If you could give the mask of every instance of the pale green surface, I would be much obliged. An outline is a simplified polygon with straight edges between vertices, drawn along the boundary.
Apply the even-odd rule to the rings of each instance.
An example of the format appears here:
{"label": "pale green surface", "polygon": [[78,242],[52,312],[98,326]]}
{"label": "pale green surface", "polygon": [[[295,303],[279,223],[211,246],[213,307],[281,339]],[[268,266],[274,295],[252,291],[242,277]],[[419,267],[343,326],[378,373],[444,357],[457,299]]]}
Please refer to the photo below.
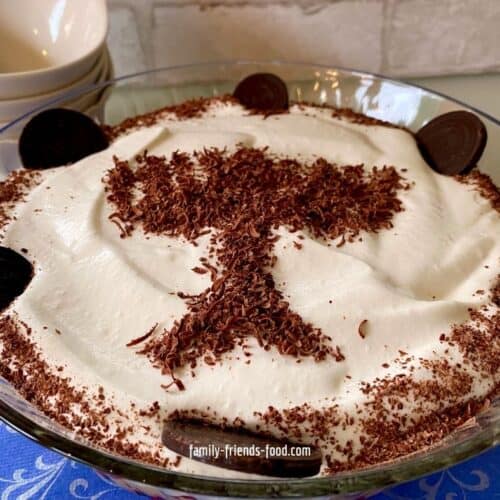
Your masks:
{"label": "pale green surface", "polygon": [[413,78],[408,80],[408,82],[423,86],[435,91],[445,94],[471,105],[485,112],[500,120],[500,73],[495,74],[468,75],[466,76],[458,75],[442,77],[422,78]]}

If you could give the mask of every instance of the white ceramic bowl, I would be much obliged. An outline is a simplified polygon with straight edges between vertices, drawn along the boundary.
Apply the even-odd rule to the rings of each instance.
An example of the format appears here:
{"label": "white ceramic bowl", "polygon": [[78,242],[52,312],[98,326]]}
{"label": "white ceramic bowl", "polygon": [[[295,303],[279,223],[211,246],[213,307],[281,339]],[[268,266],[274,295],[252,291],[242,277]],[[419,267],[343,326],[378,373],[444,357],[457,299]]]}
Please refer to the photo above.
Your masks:
{"label": "white ceramic bowl", "polygon": [[88,85],[102,81],[107,74],[109,69],[109,55],[106,49],[103,49],[98,57],[96,62],[90,71],[74,82],[68,85],[51,92],[15,99],[0,99],[0,121],[4,122],[8,122],[37,107],[42,106],[60,96],[74,92],[75,94],[80,89]]}
{"label": "white ceramic bowl", "polygon": [[67,85],[79,79],[91,69],[103,47],[107,33],[108,20],[105,0],[1,0],[0,8],[0,99],[12,99],[49,92]]}
{"label": "white ceramic bowl", "polygon": [[[105,87],[92,90],[79,95],[72,99],[71,98],[65,99],[62,97],[63,101],[55,105],[74,109],[95,116],[99,116],[100,111],[106,100],[109,94],[109,90]],[[114,79],[114,71],[111,60],[107,51],[105,51],[102,69],[97,79],[91,83],[98,84]],[[4,139],[17,139],[29,117],[18,121],[11,127],[0,135],[0,142]],[[10,120],[4,120],[0,118],[0,131],[4,127],[9,124]],[[81,91],[75,91],[78,95]],[[16,117],[21,116],[19,113]]]}

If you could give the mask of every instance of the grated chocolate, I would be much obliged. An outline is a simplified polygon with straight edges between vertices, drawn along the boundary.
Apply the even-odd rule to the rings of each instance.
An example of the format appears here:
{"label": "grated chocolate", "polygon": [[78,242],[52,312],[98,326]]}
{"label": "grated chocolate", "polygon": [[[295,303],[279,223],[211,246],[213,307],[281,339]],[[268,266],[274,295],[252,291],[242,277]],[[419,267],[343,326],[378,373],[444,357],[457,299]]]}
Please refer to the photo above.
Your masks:
{"label": "grated chocolate", "polygon": [[21,169],[11,172],[7,178],[0,183],[0,229],[7,225],[12,219],[12,210],[15,208],[16,204],[23,201],[30,190],[39,182],[40,175],[37,171]]}
{"label": "grated chocolate", "polygon": [[199,295],[191,296],[178,293],[187,303],[190,312],[175,323],[172,329],[152,338],[140,352],[148,356],[155,365],[173,377],[174,370],[186,366],[195,367],[199,359],[211,365],[238,345],[245,347],[245,339],[253,336],[265,351],[275,347],[280,354],[298,357],[309,356],[319,361],[331,358],[340,363],[344,358],[339,348],[331,339],[291,310],[288,303],[277,289],[270,271],[276,260],[272,250],[278,238],[273,231],[283,225],[294,231],[305,228],[316,237],[352,241],[363,231],[375,232],[392,228],[392,216],[404,208],[397,196],[398,191],[409,188],[393,167],[373,168],[366,172],[363,165],[339,167],[320,158],[311,164],[303,164],[294,159],[274,157],[265,150],[241,147],[234,154],[216,149],[204,150],[193,155],[177,152],[168,159],[145,154],[137,156],[135,166],[115,158],[115,166],[104,179],[108,201],[116,208],[109,218],[117,223],[122,237],[127,237],[138,225],[147,233],[181,237],[193,242],[209,228],[215,228],[210,250],[215,259],[215,266],[203,258],[200,265],[211,273],[212,286]]}

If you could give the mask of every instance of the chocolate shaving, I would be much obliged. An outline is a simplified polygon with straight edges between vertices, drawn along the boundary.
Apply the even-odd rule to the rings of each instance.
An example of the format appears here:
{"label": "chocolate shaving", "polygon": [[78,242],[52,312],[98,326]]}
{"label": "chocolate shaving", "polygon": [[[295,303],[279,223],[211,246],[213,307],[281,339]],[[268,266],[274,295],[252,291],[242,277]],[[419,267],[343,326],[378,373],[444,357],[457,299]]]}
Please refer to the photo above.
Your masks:
{"label": "chocolate shaving", "polygon": [[198,274],[206,274],[208,271],[208,269],[195,266],[197,267],[192,268],[192,271]]}
{"label": "chocolate shaving", "polygon": [[481,196],[489,201],[493,209],[499,213],[500,213],[500,191],[489,176],[477,170],[473,170],[466,175],[458,175],[454,177],[457,181],[473,187]]}
{"label": "chocolate shaving", "polygon": [[17,203],[24,200],[25,197],[29,190],[39,182],[40,176],[39,172],[24,170],[13,171],[4,181],[0,182],[0,228],[2,228],[10,222],[12,218],[11,213]]}
{"label": "chocolate shaving", "polygon": [[157,322],[154,326],[143,335],[142,336],[132,340],[125,345],[128,347],[134,346],[144,341],[150,337],[154,332],[156,329],[158,325],[158,323]]}
{"label": "chocolate shaving", "polygon": [[366,335],[366,333],[365,328],[368,321],[369,320],[366,319],[362,320],[358,327],[358,332],[359,336],[363,339],[365,339]]}
{"label": "chocolate shaving", "polygon": [[193,242],[209,228],[216,230],[211,239],[210,253],[215,257],[215,267],[203,258],[202,265],[211,271],[212,286],[197,296],[178,295],[186,300],[189,312],[170,329],[149,342],[140,353],[148,356],[153,364],[172,376],[175,369],[185,366],[195,367],[199,359],[211,365],[238,345],[244,346],[247,337],[254,337],[264,350],[274,347],[283,355],[311,357],[319,362],[329,357],[340,363],[344,358],[338,346],[332,345],[331,339],[291,310],[281,292],[277,290],[270,270],[277,259],[272,253],[277,237],[273,231],[283,225],[291,230],[308,229],[315,237],[333,239],[340,237],[351,243],[363,230],[373,232],[392,228],[392,215],[404,209],[396,193],[408,187],[393,167],[373,168],[367,171],[362,165],[340,167],[321,158],[310,164],[302,164],[294,159],[271,156],[266,149],[240,148],[233,154],[216,149],[204,150],[193,155],[177,152],[168,159],[145,154],[137,156],[135,165],[115,158],[115,166],[104,178],[108,201],[116,208],[110,217],[124,228],[122,235],[127,236],[139,225],[147,233],[183,238]]}

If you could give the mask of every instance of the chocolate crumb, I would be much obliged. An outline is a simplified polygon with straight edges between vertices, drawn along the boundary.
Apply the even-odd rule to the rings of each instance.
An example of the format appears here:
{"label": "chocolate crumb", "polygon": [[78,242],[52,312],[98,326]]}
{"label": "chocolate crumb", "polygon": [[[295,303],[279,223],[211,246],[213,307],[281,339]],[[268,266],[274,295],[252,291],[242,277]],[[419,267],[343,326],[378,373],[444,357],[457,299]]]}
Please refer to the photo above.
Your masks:
{"label": "chocolate crumb", "polygon": [[144,341],[150,337],[154,332],[158,326],[158,322],[154,326],[143,335],[142,336],[132,340],[126,344],[127,347],[131,347],[136,345]]}
{"label": "chocolate crumb", "polygon": [[10,173],[8,177],[0,183],[0,230],[12,220],[12,212],[18,202],[23,201],[30,190],[40,182],[40,175],[37,171],[21,170],[17,170]]}
{"label": "chocolate crumb", "polygon": [[453,178],[464,184],[469,185],[481,195],[481,196],[489,201],[493,209],[500,213],[500,191],[489,176],[475,169],[465,175],[458,175]]}
{"label": "chocolate crumb", "polygon": [[358,333],[361,338],[364,339],[366,338],[366,326],[369,320],[365,319],[363,320],[362,320],[358,327]]}
{"label": "chocolate crumb", "polygon": [[192,268],[192,271],[198,274],[206,274],[208,271],[208,269],[200,267],[196,267]]}

